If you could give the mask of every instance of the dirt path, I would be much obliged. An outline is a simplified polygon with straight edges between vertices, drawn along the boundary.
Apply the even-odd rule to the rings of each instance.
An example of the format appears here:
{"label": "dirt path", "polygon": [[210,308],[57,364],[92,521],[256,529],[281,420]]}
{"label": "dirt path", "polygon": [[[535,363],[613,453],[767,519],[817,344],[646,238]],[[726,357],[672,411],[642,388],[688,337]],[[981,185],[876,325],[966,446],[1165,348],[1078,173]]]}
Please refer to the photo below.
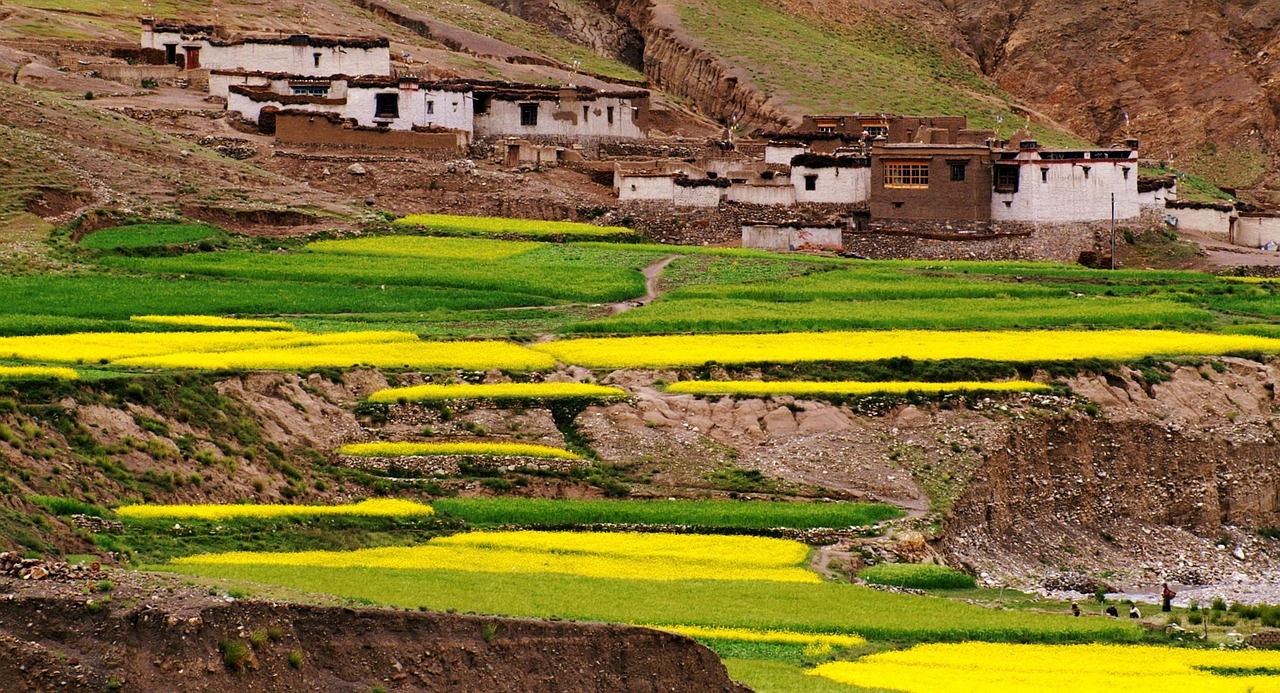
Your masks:
{"label": "dirt path", "polygon": [[1180,238],[1199,244],[1206,254],[1208,261],[1215,265],[1224,267],[1247,266],[1275,266],[1280,265],[1280,253],[1242,246],[1236,246],[1201,233],[1188,231],[1178,231]]}
{"label": "dirt path", "polygon": [[642,272],[646,279],[646,294],[640,298],[609,304],[609,314],[617,314],[646,305],[659,297],[658,282],[663,271],[671,262],[682,256],[678,255],[673,255],[645,267]]}

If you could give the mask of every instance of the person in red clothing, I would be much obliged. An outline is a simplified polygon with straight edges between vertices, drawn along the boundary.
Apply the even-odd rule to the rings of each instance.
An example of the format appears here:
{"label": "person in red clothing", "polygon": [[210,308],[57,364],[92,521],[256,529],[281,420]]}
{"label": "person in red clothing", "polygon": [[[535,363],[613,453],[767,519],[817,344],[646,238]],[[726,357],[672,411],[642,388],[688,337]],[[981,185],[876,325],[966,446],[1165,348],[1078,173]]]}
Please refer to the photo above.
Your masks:
{"label": "person in red clothing", "polygon": [[1171,601],[1176,595],[1176,593],[1170,589],[1167,583],[1164,583],[1161,595],[1162,599],[1162,612],[1171,612]]}

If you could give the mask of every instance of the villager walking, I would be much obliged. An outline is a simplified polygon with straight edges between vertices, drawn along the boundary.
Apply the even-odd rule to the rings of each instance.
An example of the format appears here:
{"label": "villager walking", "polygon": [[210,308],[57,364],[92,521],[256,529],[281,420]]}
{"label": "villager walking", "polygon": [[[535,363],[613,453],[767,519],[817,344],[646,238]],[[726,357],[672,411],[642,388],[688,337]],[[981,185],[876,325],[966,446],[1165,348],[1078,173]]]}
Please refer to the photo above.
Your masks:
{"label": "villager walking", "polygon": [[1167,583],[1163,583],[1161,596],[1162,600],[1162,606],[1161,608],[1162,612],[1171,612],[1171,601],[1176,595],[1176,593],[1170,589]]}

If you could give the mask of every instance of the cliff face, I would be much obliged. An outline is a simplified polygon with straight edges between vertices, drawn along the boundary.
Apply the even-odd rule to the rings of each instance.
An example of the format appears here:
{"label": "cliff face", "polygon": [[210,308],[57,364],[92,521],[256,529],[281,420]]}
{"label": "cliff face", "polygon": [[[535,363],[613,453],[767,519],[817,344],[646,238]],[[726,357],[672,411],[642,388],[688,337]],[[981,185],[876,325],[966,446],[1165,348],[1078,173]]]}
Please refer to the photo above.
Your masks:
{"label": "cliff face", "polygon": [[739,125],[747,129],[776,127],[790,122],[791,118],[745,79],[745,66],[733,66],[712,53],[697,46],[696,42],[682,32],[673,9],[665,4],[651,0],[603,0],[605,7],[637,30],[644,41],[643,71],[655,87],[696,104],[701,112],[727,125]]}

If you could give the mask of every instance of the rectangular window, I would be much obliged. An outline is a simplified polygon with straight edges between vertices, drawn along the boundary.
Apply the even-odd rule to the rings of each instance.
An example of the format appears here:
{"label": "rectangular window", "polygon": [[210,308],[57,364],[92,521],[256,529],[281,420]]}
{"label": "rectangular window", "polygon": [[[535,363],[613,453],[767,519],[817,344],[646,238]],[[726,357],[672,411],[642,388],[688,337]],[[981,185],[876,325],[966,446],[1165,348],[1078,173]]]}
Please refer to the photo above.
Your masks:
{"label": "rectangular window", "polygon": [[1004,166],[996,166],[994,172],[994,187],[996,192],[1001,193],[1014,193],[1018,192],[1020,174],[1020,170],[1018,166],[1002,165]]}
{"label": "rectangular window", "polygon": [[298,84],[291,86],[291,90],[294,95],[298,95],[318,97],[326,97],[330,91],[328,85],[316,85]]}
{"label": "rectangular window", "polygon": [[320,53],[313,53],[314,67],[319,67],[322,54]]}
{"label": "rectangular window", "polygon": [[816,191],[818,176],[811,174],[804,176],[805,184],[805,191]]}
{"label": "rectangular window", "polygon": [[483,115],[488,113],[489,111],[492,95],[490,94],[476,94],[474,98],[473,112],[477,115]]}
{"label": "rectangular window", "polygon": [[584,124],[588,122],[589,111],[590,107],[584,105],[582,108],[582,120]]}
{"label": "rectangular window", "polygon": [[949,163],[950,171],[950,180],[953,182],[962,182],[966,180],[966,171],[967,165],[964,163]]}
{"label": "rectangular window", "polygon": [[520,117],[522,126],[536,126],[538,122],[538,103],[522,103],[520,106]]}
{"label": "rectangular window", "polygon": [[375,95],[375,119],[395,119],[399,117],[399,93],[383,93]]}
{"label": "rectangular window", "polygon": [[929,184],[929,162],[907,162],[902,161],[898,162],[884,162],[884,186],[891,188],[927,188]]}
{"label": "rectangular window", "polygon": [[427,100],[426,105],[426,114],[434,114],[434,101]]}
{"label": "rectangular window", "polygon": [[615,110],[613,106],[608,106],[607,109],[607,124],[614,124],[614,110]]}

